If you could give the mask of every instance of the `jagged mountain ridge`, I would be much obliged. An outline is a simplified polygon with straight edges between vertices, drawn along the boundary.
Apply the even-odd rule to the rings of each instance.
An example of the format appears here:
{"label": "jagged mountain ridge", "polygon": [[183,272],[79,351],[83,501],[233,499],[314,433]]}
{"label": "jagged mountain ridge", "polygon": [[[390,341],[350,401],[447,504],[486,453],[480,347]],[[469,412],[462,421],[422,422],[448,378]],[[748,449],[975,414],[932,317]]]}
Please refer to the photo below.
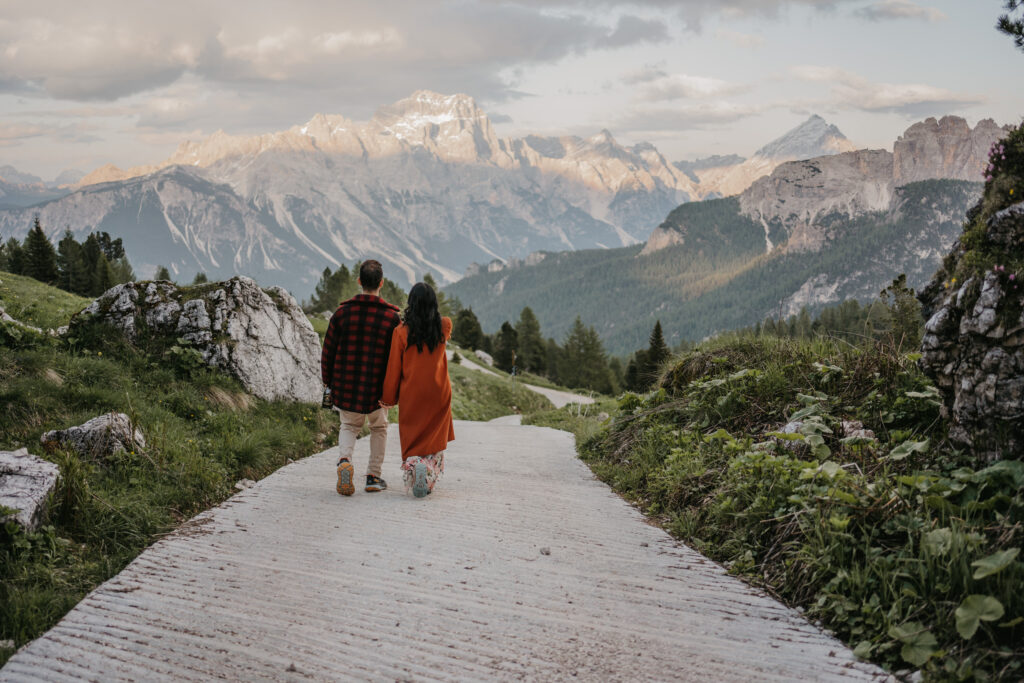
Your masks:
{"label": "jagged mountain ridge", "polygon": [[[861,150],[784,163],[735,197],[681,205],[671,212],[640,251],[635,247],[606,254],[538,255],[508,268],[497,264],[470,270],[471,275],[447,290],[477,309],[487,330],[516,317],[524,304],[532,306],[549,334],[560,335],[568,325],[550,301],[561,296],[571,301],[568,309],[586,310],[612,350],[620,353],[641,346],[655,319],[661,318],[667,338],[679,341],[754,323],[769,315],[792,315],[805,305],[813,309],[848,298],[871,299],[896,275],[904,271],[913,287],[925,284],[960,231],[964,213],[980,191],[980,182],[989,147],[1009,129],[984,119],[973,129],[956,116],[913,124],[894,144],[893,150]],[[637,301],[654,301],[653,310],[637,310]]]}
{"label": "jagged mountain ridge", "polygon": [[[339,116],[318,115],[302,126],[271,134],[246,137],[217,133],[200,142],[183,143],[169,159],[154,165],[123,170],[108,166],[89,173],[71,195],[27,210],[0,211],[0,231],[23,236],[36,212],[53,238],[66,226],[79,235],[96,229],[118,230],[139,273],[145,276],[160,263],[181,279],[201,270],[215,277],[241,272],[304,293],[310,291],[323,268],[368,257],[381,259],[397,281],[413,282],[429,270],[441,281],[455,280],[472,261],[521,257],[535,250],[602,248],[637,243],[679,202],[699,196],[694,184],[650,145],[621,146],[607,130],[592,137],[498,138],[484,112],[466,95],[445,96],[422,91],[377,112],[365,125]],[[212,216],[229,217],[226,228],[212,221]]]}

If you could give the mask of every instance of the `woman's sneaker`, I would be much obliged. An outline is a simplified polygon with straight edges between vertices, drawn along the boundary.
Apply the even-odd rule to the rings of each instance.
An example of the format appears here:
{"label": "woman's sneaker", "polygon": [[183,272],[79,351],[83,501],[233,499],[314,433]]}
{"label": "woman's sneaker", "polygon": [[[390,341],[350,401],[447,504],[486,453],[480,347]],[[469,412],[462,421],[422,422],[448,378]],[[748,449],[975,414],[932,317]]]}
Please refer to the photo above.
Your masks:
{"label": "woman's sneaker", "polygon": [[343,459],[339,461],[337,468],[338,480],[336,488],[337,492],[342,495],[349,496],[353,495],[355,489],[353,482],[354,468],[348,459]]}
{"label": "woman's sneaker", "polygon": [[379,492],[387,489],[387,485],[386,481],[379,477],[372,475],[366,475],[366,480],[365,491],[370,492]]}
{"label": "woman's sneaker", "polygon": [[430,490],[427,479],[427,465],[422,462],[418,462],[414,465],[413,472],[413,482],[412,491],[414,496],[418,498],[424,497],[430,493]]}

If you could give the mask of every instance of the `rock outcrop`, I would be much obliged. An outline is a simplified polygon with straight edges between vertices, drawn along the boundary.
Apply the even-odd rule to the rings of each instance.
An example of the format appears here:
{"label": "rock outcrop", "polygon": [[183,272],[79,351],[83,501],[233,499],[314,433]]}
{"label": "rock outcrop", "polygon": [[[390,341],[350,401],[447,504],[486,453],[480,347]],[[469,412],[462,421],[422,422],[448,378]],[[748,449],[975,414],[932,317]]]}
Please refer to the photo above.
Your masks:
{"label": "rock outcrop", "polygon": [[[59,466],[30,454],[25,448],[14,451],[0,451],[0,507],[8,508],[15,511],[10,517],[28,531],[34,530],[38,525],[44,512],[48,495],[55,485],[59,476]],[[0,515],[0,521],[5,521],[5,516]]]}
{"label": "rock outcrop", "polygon": [[894,143],[893,179],[897,186],[912,182],[937,178],[956,179],[981,182],[989,150],[994,142],[1005,137],[1011,126],[1000,126],[990,119],[980,120],[973,130],[964,119],[956,116],[946,116],[938,120],[931,118],[913,125]]}
{"label": "rock outcrop", "polygon": [[[963,282],[954,282],[950,276],[963,254],[954,251],[952,259],[920,295],[927,319],[922,346],[921,368],[935,381],[943,396],[943,416],[950,420],[949,440],[987,460],[1024,458],[1024,284],[1020,283],[1022,273],[1009,272],[1000,264],[990,265],[982,274],[970,277]],[[985,221],[985,241],[1018,251],[1024,242],[1024,203],[1018,203],[995,213]]]}
{"label": "rock outcrop", "polygon": [[128,416],[122,413],[111,412],[92,419],[80,425],[61,430],[53,430],[41,435],[41,443],[47,448],[66,447],[84,456],[101,459],[118,452],[131,451],[140,451],[146,447],[145,438],[140,430],[134,429]]}
{"label": "rock outcrop", "polygon": [[109,290],[71,321],[71,334],[81,325],[105,323],[119,330],[129,339],[157,336],[195,348],[206,364],[236,376],[253,395],[269,400],[281,399],[306,402],[319,402],[321,391],[319,364],[320,350],[319,338],[293,297],[281,288],[261,289],[253,279],[239,276],[223,282],[180,288],[168,282],[125,283]]}

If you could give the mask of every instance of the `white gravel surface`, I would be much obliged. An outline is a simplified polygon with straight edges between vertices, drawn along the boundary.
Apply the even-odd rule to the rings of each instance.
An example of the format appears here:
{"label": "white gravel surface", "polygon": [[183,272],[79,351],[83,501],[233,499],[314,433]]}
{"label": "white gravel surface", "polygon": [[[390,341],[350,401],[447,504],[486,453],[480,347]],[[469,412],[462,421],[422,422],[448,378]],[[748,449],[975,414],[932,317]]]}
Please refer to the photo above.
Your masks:
{"label": "white gravel surface", "polygon": [[[321,680],[554,680],[625,681],[648,680],[743,681],[876,680],[885,676],[795,613],[727,575],[719,566],[675,541],[594,478],[574,454],[571,435],[550,429],[494,423],[457,422],[444,477],[432,495],[418,500],[401,491],[398,433],[392,428],[384,474],[393,487],[384,493],[336,495],[333,449],[285,467],[146,550],[120,574],[91,593],[53,629],[18,652],[0,672],[0,681]],[[361,439],[356,448],[356,471],[362,476],[369,444]]]}

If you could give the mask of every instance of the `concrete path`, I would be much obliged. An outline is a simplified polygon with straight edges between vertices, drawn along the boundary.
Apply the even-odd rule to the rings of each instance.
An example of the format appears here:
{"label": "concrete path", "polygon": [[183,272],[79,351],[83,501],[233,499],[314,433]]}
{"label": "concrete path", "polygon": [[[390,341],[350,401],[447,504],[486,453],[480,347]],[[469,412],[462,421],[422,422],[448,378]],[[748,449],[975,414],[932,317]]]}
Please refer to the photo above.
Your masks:
{"label": "concrete path", "polygon": [[[720,567],[671,539],[596,479],[574,455],[571,435],[554,430],[497,423],[458,422],[444,478],[430,497],[416,500],[400,491],[398,437],[392,432],[384,474],[393,488],[383,493],[339,497],[334,490],[335,453],[331,450],[287,466],[148,549],[125,570],[90,594],[52,630],[17,653],[0,672],[0,681],[331,680],[846,681],[883,679],[881,671],[855,660],[850,651],[787,608],[726,575]],[[356,452],[357,474],[365,467],[368,444],[361,439]]]}

